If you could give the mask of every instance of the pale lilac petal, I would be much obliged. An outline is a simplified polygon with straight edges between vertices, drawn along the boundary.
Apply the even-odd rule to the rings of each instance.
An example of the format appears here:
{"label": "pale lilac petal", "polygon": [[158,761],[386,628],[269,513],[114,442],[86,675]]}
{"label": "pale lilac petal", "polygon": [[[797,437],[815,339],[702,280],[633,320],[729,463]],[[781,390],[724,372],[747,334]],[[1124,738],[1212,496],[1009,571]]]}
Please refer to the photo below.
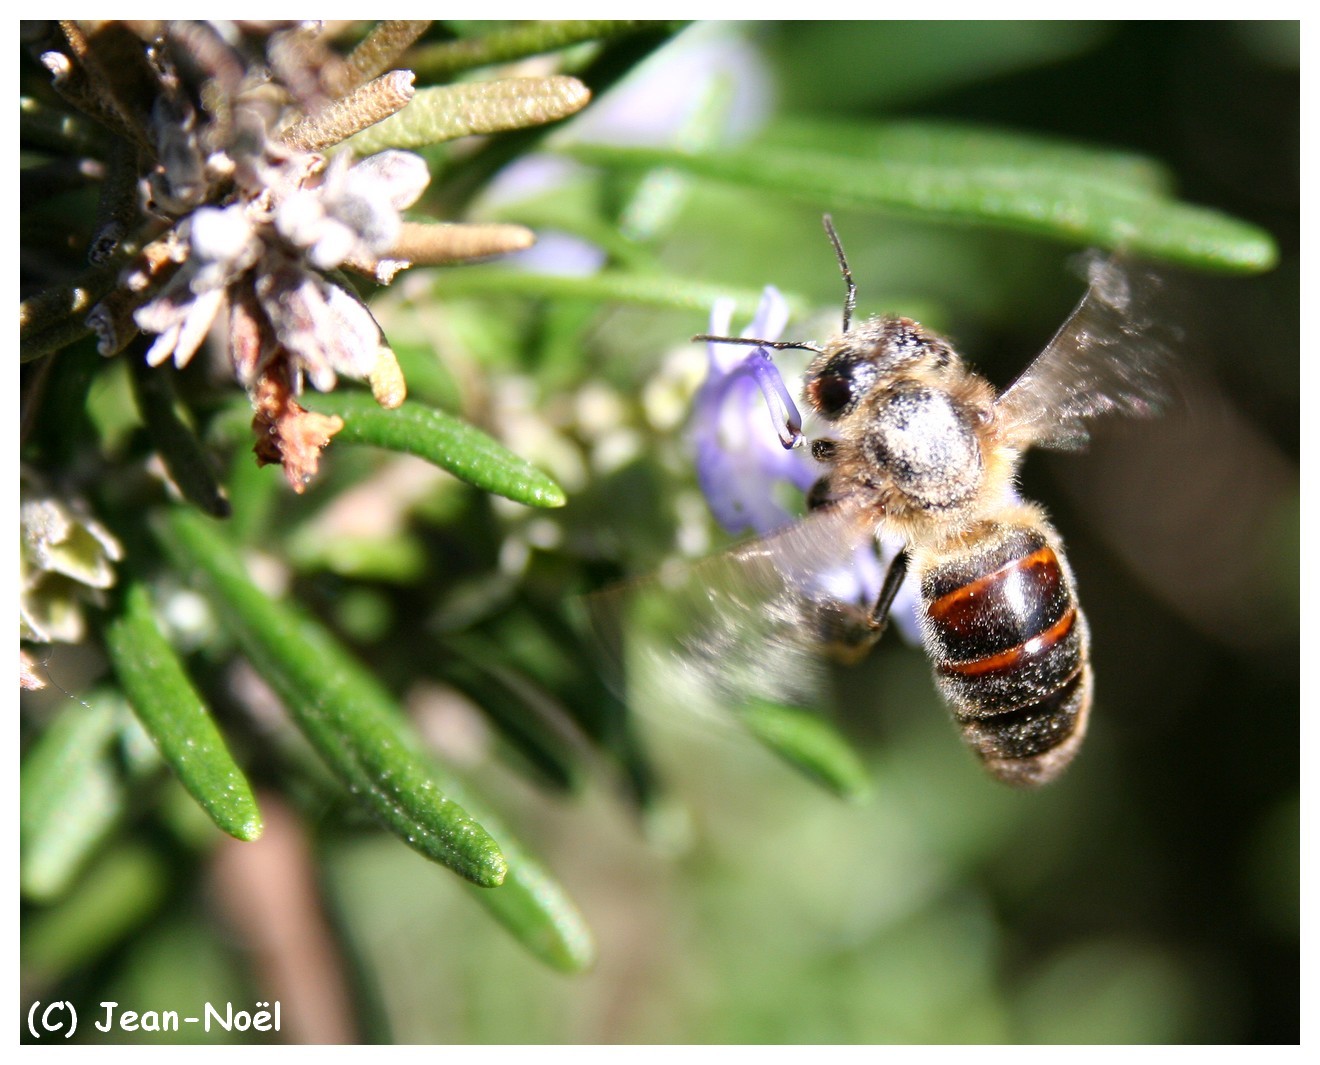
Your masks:
{"label": "pale lilac petal", "polygon": [[275,209],[273,219],[276,231],[289,243],[300,249],[309,247],[315,243],[320,229],[325,222],[326,215],[321,198],[315,190],[299,190],[284,198]]}
{"label": "pale lilac petal", "polygon": [[761,392],[778,438],[782,447],[788,449],[796,447],[802,439],[802,419],[779,373],[765,348],[756,348],[745,362]]}
{"label": "pale lilac petal", "polygon": [[607,255],[599,246],[576,236],[554,231],[538,230],[536,243],[530,247],[507,256],[505,263],[515,269],[532,273],[571,277],[587,277],[596,274],[604,266]]}
{"label": "pale lilac petal", "polygon": [[[730,297],[721,297],[716,300],[713,306],[709,320],[708,334],[715,336],[729,336],[733,313],[736,307],[736,302]],[[708,343],[708,353],[713,353],[718,346],[712,343]],[[719,350],[730,350],[733,346],[725,346]],[[777,337],[764,337],[761,339],[777,339]]]}
{"label": "pale lilac petal", "polygon": [[157,335],[148,351],[146,361],[156,367],[172,356],[179,367],[185,366],[206,337],[224,300],[225,290],[220,287],[196,294],[191,282],[196,273],[190,262],[183,267],[157,297],[134,312],[134,323],[145,332]]}
{"label": "pale lilac petal", "polygon": [[865,608],[871,607],[878,598],[885,574],[885,569],[872,544],[868,542],[858,545],[849,564],[817,571],[811,575],[811,590],[828,598]]}
{"label": "pale lilac petal", "polygon": [[150,366],[157,367],[169,359],[173,353],[180,331],[180,326],[176,324],[168,327],[158,334],[146,354],[145,360]]}
{"label": "pale lilac petal", "polygon": [[207,261],[228,266],[232,272],[237,273],[252,265],[259,250],[259,243],[244,205],[234,204],[225,208],[200,208],[190,216],[188,236],[192,255]]}
{"label": "pale lilac petal", "polygon": [[324,304],[310,275],[300,273],[296,267],[264,274],[258,278],[256,294],[277,338],[319,391],[333,390],[336,379],[334,371],[326,358],[322,344],[316,334],[322,323],[318,323],[317,312]]}
{"label": "pale lilac petal", "polygon": [[[730,532],[768,533],[791,521],[792,515],[775,497],[778,484],[786,482],[804,492],[819,476],[813,461],[796,446],[801,440],[801,417],[766,348],[708,342],[708,374],[694,399],[690,431],[699,483],[715,518]],[[777,339],[787,320],[787,309],[781,294],[768,287],[746,335],[770,341]],[[729,335],[733,304],[721,299],[711,310],[711,335]]]}
{"label": "pale lilac petal", "polygon": [[429,185],[430,177],[429,169],[424,159],[414,153],[398,150],[386,150],[363,159],[352,168],[352,173],[369,177],[371,181],[380,185],[388,201],[397,212],[413,205]]}
{"label": "pale lilac petal", "polygon": [[195,302],[196,296],[189,283],[190,268],[186,265],[160,292],[156,297],[135,310],[133,316],[135,324],[145,332],[158,334],[181,324]]}
{"label": "pale lilac petal", "polygon": [[318,238],[307,250],[307,256],[312,265],[324,270],[331,270],[336,268],[357,251],[363,247],[363,243],[353,229],[336,220],[328,219],[320,230]]}
{"label": "pale lilac petal", "polygon": [[340,372],[353,377],[364,378],[370,374],[376,363],[381,337],[380,329],[367,307],[348,291],[334,284],[325,284],[323,294],[330,321],[334,322],[332,336],[336,342],[328,351],[331,364]]}
{"label": "pale lilac petal", "polygon": [[174,360],[177,367],[182,368],[190,361],[193,355],[206,338],[225,299],[225,289],[219,288],[202,294],[198,296],[187,316],[179,328],[173,351]]}
{"label": "pale lilac petal", "polygon": [[741,336],[775,341],[780,337],[787,324],[790,311],[787,302],[778,289],[773,286],[766,286],[751,323]]}
{"label": "pale lilac petal", "polygon": [[736,143],[746,139],[773,113],[775,88],[773,76],[762,56],[735,25],[717,22],[696,24],[647,61],[575,119],[565,133],[573,139],[623,145],[682,145],[690,138],[695,116],[709,112],[712,93],[718,93],[722,104],[719,143]]}
{"label": "pale lilac petal", "polygon": [[373,253],[387,253],[396,243],[401,221],[398,210],[391,202],[386,185],[373,180],[370,172],[361,172],[355,169],[347,174],[338,187],[326,193],[322,198],[328,215],[357,234],[362,244]]}

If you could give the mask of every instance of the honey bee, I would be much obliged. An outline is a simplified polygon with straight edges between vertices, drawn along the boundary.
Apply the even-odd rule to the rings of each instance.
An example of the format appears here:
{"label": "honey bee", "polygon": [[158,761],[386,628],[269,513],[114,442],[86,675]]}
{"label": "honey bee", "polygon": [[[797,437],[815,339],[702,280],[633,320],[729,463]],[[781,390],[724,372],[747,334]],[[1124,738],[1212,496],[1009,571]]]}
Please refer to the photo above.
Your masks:
{"label": "honey bee", "polygon": [[[812,660],[822,649],[846,661],[860,658],[882,634],[898,587],[910,576],[919,588],[919,624],[938,688],[968,744],[995,778],[1014,786],[1036,786],[1055,779],[1072,760],[1085,736],[1093,693],[1089,630],[1059,535],[1039,507],[1021,500],[1014,489],[1018,468],[1029,447],[1071,449],[1086,443],[1088,419],[1101,415],[1149,416],[1165,402],[1169,348],[1158,336],[1148,299],[1159,283],[1154,274],[1117,258],[1091,257],[1087,294],[1043,351],[1002,393],[973,371],[948,341],[906,317],[872,317],[853,324],[857,289],[829,215],[823,220],[847,287],[841,332],[822,344],[701,335],[693,339],[814,352],[805,374],[803,399],[829,430],[809,445],[823,472],[807,496],[808,516],[788,530],[699,565],[683,584],[682,656],[705,679],[716,678],[720,686],[793,701],[815,684]],[[835,598],[815,574],[850,562],[857,548],[883,535],[902,540],[874,602],[858,603]]]}

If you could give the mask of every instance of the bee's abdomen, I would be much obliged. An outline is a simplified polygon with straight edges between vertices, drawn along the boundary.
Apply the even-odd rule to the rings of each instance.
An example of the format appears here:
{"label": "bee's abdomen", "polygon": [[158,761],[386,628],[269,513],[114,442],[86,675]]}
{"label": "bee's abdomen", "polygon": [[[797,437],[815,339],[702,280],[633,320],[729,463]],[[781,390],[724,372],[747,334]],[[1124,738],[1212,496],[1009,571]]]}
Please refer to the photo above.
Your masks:
{"label": "bee's abdomen", "polygon": [[960,552],[943,555],[922,571],[925,642],[935,667],[936,681],[968,740],[994,774],[1011,783],[1042,783],[1056,775],[1072,757],[1084,731],[1091,693],[1087,625],[1075,601],[1072,579],[1053,531],[1041,522],[1039,526],[988,524]]}

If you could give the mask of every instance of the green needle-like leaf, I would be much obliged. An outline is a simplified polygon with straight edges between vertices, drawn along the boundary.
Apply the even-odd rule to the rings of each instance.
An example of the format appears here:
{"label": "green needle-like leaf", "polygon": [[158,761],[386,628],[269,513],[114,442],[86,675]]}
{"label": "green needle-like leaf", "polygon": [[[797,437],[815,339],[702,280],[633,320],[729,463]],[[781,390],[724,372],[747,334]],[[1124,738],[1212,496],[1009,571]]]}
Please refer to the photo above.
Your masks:
{"label": "green needle-like leaf", "polygon": [[594,953],[590,932],[567,894],[486,812],[479,812],[480,824],[464,811],[478,809],[456,784],[442,775],[407,728],[394,701],[319,624],[291,606],[271,601],[249,581],[238,555],[213,525],[194,511],[175,509],[156,525],[159,538],[179,566],[192,574],[252,663],[279,694],[292,715],[325,760],[378,817],[413,848],[451,868],[482,888],[475,897],[536,956],[558,969],[577,972],[590,964]]}
{"label": "green needle-like leaf", "polygon": [[814,116],[810,121],[781,120],[772,125],[758,147],[770,155],[782,151],[808,151],[864,161],[898,163],[949,168],[1048,171],[1086,175],[1091,181],[1168,196],[1174,187],[1172,175],[1159,163],[1142,155],[1029,134],[948,122],[896,122],[882,123],[829,119]]}
{"label": "green needle-like leaf", "polygon": [[1004,140],[989,140],[958,152],[944,139],[925,157],[908,144],[908,155],[867,159],[836,152],[776,147],[705,154],[656,149],[581,144],[565,149],[579,159],[604,166],[646,169],[669,167],[708,178],[783,193],[825,208],[848,206],[891,210],[943,221],[999,225],[1060,239],[1164,259],[1202,268],[1255,273],[1273,267],[1279,253],[1271,237],[1263,230],[1215,211],[1166,198],[1152,191],[1152,180],[1136,173],[1129,184],[1116,177],[1123,168],[1087,165],[1085,155],[1038,148],[1040,141],[1025,139],[1008,150]]}
{"label": "green needle-like leaf", "polygon": [[509,868],[503,884],[495,890],[477,892],[476,897],[499,922],[535,956],[555,969],[566,972],[579,972],[588,968],[595,959],[595,947],[591,933],[577,908],[559,884],[536,862],[528,857],[500,825],[483,812],[483,819],[500,837]]}
{"label": "green needle-like leaf", "polygon": [[146,921],[167,895],[171,885],[171,869],[162,857],[140,844],[122,841],[107,849],[59,902],[38,912],[22,930],[22,954],[27,976],[37,981],[57,982],[79,967],[88,965]]}
{"label": "green needle-like leaf", "polygon": [[391,411],[379,407],[369,395],[341,390],[325,396],[307,396],[306,405],[320,412],[340,415],[345,427],[335,436],[335,443],[364,444],[413,454],[482,489],[528,505],[543,507],[559,507],[567,501],[563,489],[543,472],[512,453],[488,435],[449,414],[411,402]]}
{"label": "green needle-like leaf", "polygon": [[506,859],[490,834],[449,796],[450,790],[407,726],[390,696],[321,625],[289,604],[273,601],[251,582],[239,556],[218,529],[197,513],[174,509],[154,526],[162,545],[183,571],[191,575],[255,668],[277,692],[304,734],[339,778],[388,828],[419,852],[486,888],[500,885],[507,872]]}
{"label": "green needle-like leaf", "polygon": [[260,815],[248,781],[231,756],[206,706],[192,685],[173,649],[157,628],[148,591],[143,585],[134,582],[125,590],[122,613],[106,629],[106,645],[121,684],[137,716],[186,789],[222,830],[243,841],[258,839],[262,830]]}
{"label": "green needle-like leaf", "polygon": [[423,81],[444,80],[469,69],[513,60],[567,47],[584,41],[603,40],[628,34],[666,29],[674,32],[683,24],[630,20],[544,20],[522,25],[505,27],[470,38],[421,46],[407,54],[407,63]]}
{"label": "green needle-like leaf", "polygon": [[70,703],[26,755],[21,768],[20,833],[20,884],[24,896],[36,900],[53,899],[64,891],[83,862],[118,817],[123,803],[122,791],[109,758],[109,747],[116,730],[117,700],[113,694],[102,692],[89,696],[86,702]]}
{"label": "green needle-like leaf", "polygon": [[869,789],[865,768],[846,741],[822,719],[806,711],[756,699],[740,708],[739,716],[749,730],[774,753],[811,778],[842,797],[853,799],[863,797]]}
{"label": "green needle-like leaf", "polygon": [[575,78],[559,75],[540,78],[513,78],[420,89],[404,109],[347,139],[342,144],[362,157],[390,148],[413,149],[472,135],[496,133],[538,125],[564,118],[581,109],[591,99],[588,88]]}
{"label": "green needle-like leaf", "polygon": [[117,261],[109,266],[104,265],[89,270],[70,283],[50,288],[21,302],[19,315],[21,361],[26,362],[66,346],[92,331],[84,322],[91,309],[113,286],[116,268],[120,265]]}

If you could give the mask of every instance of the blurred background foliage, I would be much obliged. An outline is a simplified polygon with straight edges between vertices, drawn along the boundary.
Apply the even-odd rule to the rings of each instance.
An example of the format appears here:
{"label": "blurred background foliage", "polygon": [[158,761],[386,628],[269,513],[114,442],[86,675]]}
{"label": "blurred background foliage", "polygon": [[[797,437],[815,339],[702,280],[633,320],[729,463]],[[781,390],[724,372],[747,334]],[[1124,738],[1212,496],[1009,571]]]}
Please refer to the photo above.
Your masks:
{"label": "blurred background foliage", "polygon": [[[62,688],[25,698],[24,747],[63,745],[69,789],[57,796],[77,860],[67,871],[25,868],[22,953],[25,996],[163,1009],[281,999],[286,1040],[434,1042],[1295,1042],[1298,1038],[1298,26],[1294,23],[833,23],[702,25],[572,45],[555,57],[599,93],[591,106],[548,138],[528,131],[424,151],[434,177],[419,212],[529,225],[539,246],[499,264],[413,271],[371,299],[417,400],[480,425],[564,487],[565,507],[539,511],[494,497],[397,453],[333,445],[305,496],[252,464],[241,412],[198,364],[179,381],[234,504],[228,541],[265,554],[267,568],[407,709],[421,736],[536,853],[576,903],[595,937],[595,965],[574,976],[549,969],[474,905],[473,892],[375,827],[318,759],[190,585],[197,576],[159,563],[160,546],[131,540],[149,448],[133,414],[124,357],[104,364],[87,339],[60,352],[25,459],[75,477],[167,607],[168,629],[256,793],[266,831],[255,844],[224,838],[133,729],[96,641],[53,651],[45,667]],[[832,211],[860,288],[859,312],[903,311],[947,333],[991,380],[1005,385],[1060,324],[1081,290],[1064,260],[1083,243],[810,189],[781,175],[793,150],[856,158],[894,120],[1033,135],[1041,149],[1094,149],[1128,182],[1260,227],[1276,245],[1233,230],[1243,260],[1184,248],[1170,312],[1187,332],[1185,408],[1166,419],[1105,434],[1085,456],[1032,456],[1022,482],[1063,533],[1091,623],[1099,694],[1087,748],[1062,781],[1036,793],[1013,793],[983,777],[949,725],[920,650],[890,638],[861,666],[837,676],[833,720],[865,762],[869,795],[844,803],[793,771],[728,722],[617,701],[600,681],[576,627],[574,597],[721,545],[694,486],[681,431],[711,297],[781,287],[799,312],[787,335],[818,338],[836,328],[842,287],[819,218]],[[444,22],[417,45],[421,81],[448,77],[432,49],[500,27]],[[643,153],[659,148],[745,165],[741,179]],[[59,210],[91,212],[95,199],[70,195]]]}

